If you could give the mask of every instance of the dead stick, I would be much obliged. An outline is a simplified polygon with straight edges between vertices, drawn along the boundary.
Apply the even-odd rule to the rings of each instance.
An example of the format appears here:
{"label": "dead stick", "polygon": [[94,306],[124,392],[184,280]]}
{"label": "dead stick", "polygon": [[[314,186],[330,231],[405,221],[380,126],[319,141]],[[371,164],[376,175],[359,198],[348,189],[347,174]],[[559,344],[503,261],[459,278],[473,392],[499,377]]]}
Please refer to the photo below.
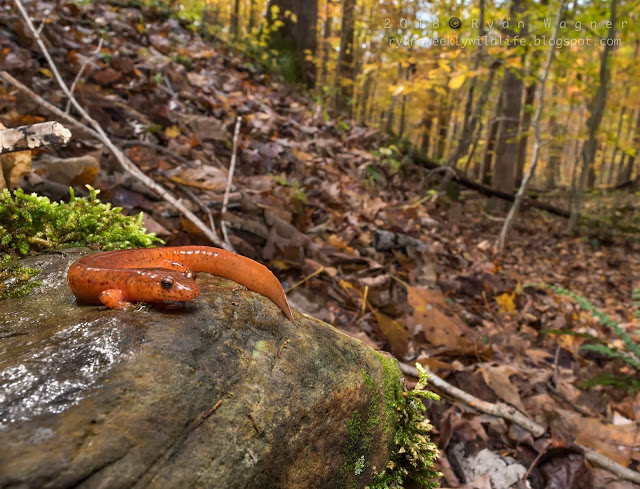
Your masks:
{"label": "dead stick", "polygon": [[220,399],[194,426],[193,429],[197,428],[198,427],[203,424],[205,420],[213,414],[218,408],[222,403],[222,399]]}
{"label": "dead stick", "polygon": [[72,135],[70,131],[60,123],[53,121],[7,129],[0,131],[0,154],[33,149],[46,146],[60,145],[64,145],[68,143]]}
{"label": "dead stick", "polygon": [[[464,402],[475,409],[484,413],[509,420],[538,437],[543,435],[546,431],[545,427],[531,420],[511,406],[501,403],[491,403],[481,400],[450,384],[430,371],[428,367],[424,367],[429,375],[429,382],[435,387],[457,399]],[[623,466],[594,450],[576,442],[575,445],[583,451],[585,458],[591,462],[604,468],[619,477],[640,484],[640,473]],[[420,373],[415,367],[399,362],[400,368],[403,373],[418,378]]]}
{"label": "dead stick", "polygon": [[241,116],[237,116],[236,123],[234,131],[232,153],[225,192],[224,194],[222,206],[222,217],[220,225],[225,242],[230,245],[226,229],[225,220],[225,215],[227,211],[228,201],[236,164],[237,154],[237,144],[241,122]]}
{"label": "dead stick", "polygon": [[[100,37],[97,47],[93,53],[85,59],[80,68],[74,79],[70,88],[70,92],[73,94],[75,90],[76,86],[89,63],[93,61],[93,60],[101,50],[104,41],[104,37]],[[68,100],[66,105],[65,112],[69,113],[71,102],[72,101]]]}
{"label": "dead stick", "polygon": [[281,354],[282,350],[287,346],[287,344],[291,341],[288,339],[284,341],[284,342],[281,346],[278,352],[278,358],[281,358]]}
{"label": "dead stick", "polygon": [[256,433],[260,434],[260,431],[255,420],[251,414],[246,414],[247,417],[251,422],[256,432]]}
{"label": "dead stick", "polygon": [[285,293],[288,293],[292,290],[301,285],[313,277],[319,274],[324,271],[325,268],[323,264],[315,271],[305,277],[298,282],[293,285],[285,290]]}

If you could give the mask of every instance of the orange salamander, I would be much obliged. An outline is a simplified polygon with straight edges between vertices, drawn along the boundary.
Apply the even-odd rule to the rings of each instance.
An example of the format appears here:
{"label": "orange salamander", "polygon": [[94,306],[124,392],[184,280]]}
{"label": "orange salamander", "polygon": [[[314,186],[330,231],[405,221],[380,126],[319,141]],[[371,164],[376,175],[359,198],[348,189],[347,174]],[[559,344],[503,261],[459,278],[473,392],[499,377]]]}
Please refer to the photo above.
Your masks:
{"label": "orange salamander", "polygon": [[67,272],[67,281],[76,298],[83,302],[97,304],[102,303],[110,308],[121,309],[130,306],[132,302],[188,301],[196,297],[201,293],[192,272],[205,272],[230,279],[270,299],[281,309],[289,320],[296,324],[281,284],[272,272],[265,266],[249,258],[218,248],[202,246],[182,246],[101,252],[83,257],[73,263]]}

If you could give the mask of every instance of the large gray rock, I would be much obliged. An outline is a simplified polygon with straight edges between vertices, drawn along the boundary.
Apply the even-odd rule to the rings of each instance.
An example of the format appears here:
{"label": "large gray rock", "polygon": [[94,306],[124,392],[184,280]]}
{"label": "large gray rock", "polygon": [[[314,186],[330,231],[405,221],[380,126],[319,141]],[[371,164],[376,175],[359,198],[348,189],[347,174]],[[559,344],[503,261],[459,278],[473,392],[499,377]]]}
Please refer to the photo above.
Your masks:
{"label": "large gray rock", "polygon": [[31,258],[24,263],[42,268],[39,278],[44,284],[25,297],[0,301],[0,488],[126,487],[295,488],[365,487],[372,480],[372,469],[386,467],[393,428],[388,402],[397,394],[401,374],[393,362],[319,320],[297,315],[299,324],[296,328],[272,302],[225,279],[199,274],[202,295],[190,303],[128,311],[116,311],[97,306],[78,305],[65,283],[66,268],[81,252],[73,251]]}

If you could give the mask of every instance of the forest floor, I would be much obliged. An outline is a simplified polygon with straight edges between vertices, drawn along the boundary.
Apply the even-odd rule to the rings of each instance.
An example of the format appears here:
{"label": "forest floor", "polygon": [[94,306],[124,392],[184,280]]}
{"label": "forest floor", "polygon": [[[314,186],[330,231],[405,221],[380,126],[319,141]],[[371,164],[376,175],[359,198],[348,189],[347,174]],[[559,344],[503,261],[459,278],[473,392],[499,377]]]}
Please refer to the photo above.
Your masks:
{"label": "forest floor", "polygon": [[[81,8],[70,3],[45,13],[45,2],[31,3],[33,18],[48,20],[42,32],[59,69],[70,84],[87,61],[74,93],[80,102],[139,167],[179,197],[196,213],[203,202],[219,222],[236,117],[242,117],[231,203],[226,218],[235,251],[267,263],[292,290],[287,294],[295,308],[324,320],[376,348],[393,353],[403,363],[421,362],[452,384],[488,402],[504,401],[551,429],[553,443],[549,446],[501,419],[479,414],[448,396],[427,409],[435,428],[433,438],[442,451],[443,486],[460,486],[456,452],[477,453],[482,447],[510,457],[531,470],[531,487],[633,487],[589,466],[572,443],[573,439],[634,470],[640,462],[640,398],[637,371],[621,359],[581,348],[585,345],[607,345],[624,353],[626,346],[612,324],[604,325],[577,300],[539,285],[559,286],[581,295],[640,343],[640,331],[633,310],[632,290],[640,287],[640,241],[601,224],[582,227],[579,235],[564,234],[565,220],[529,208],[521,212],[505,251],[498,257],[492,248],[503,221],[485,213],[486,198],[467,189],[454,196],[437,195],[437,175],[404,158],[383,133],[347,119],[263,70],[259,63],[213,40],[205,41],[177,21],[133,8],[112,7],[95,1]],[[102,190],[101,197],[133,213],[145,211],[148,230],[156,232],[170,245],[210,243],[169,205],[128,177],[96,142],[78,133],[67,148],[39,153],[47,165],[35,166],[39,185],[44,181],[53,197],[63,198],[69,185],[91,184]],[[0,69],[7,70],[44,98],[62,107],[67,103],[19,16],[4,13],[0,25],[7,35],[0,38]],[[0,118],[8,127],[53,119],[36,102],[6,86],[0,88]],[[94,53],[101,30],[107,32],[100,53]],[[483,480],[463,487],[493,487]],[[588,206],[608,205],[594,196]],[[639,214],[632,199],[627,212]]]}

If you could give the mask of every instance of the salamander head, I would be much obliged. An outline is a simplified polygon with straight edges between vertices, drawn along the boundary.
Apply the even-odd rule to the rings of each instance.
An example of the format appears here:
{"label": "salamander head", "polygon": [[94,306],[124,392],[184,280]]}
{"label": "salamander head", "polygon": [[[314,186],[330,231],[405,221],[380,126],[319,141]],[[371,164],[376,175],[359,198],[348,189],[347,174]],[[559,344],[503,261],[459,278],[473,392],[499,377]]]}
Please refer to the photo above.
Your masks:
{"label": "salamander head", "polygon": [[158,268],[151,269],[140,269],[127,280],[127,292],[128,300],[143,302],[178,301],[188,301],[198,296],[200,292],[199,288],[193,277],[189,274],[173,270]]}

